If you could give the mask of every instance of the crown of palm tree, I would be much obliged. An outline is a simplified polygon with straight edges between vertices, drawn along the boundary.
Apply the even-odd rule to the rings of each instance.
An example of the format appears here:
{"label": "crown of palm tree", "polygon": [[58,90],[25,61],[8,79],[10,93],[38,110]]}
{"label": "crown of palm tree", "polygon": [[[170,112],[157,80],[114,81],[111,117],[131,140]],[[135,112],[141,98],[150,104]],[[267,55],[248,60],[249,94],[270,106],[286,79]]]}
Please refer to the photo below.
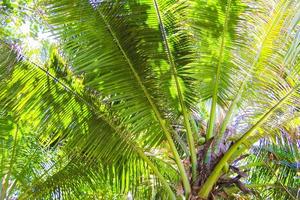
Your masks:
{"label": "crown of palm tree", "polygon": [[[300,5],[297,0],[255,0],[197,0],[127,0],[102,0],[94,1],[72,0],[40,0],[36,1],[4,1],[0,9],[0,106],[1,191],[0,199],[121,199],[127,198],[144,199],[208,199],[237,197],[243,195],[252,198],[295,199],[299,197],[299,127],[299,50],[300,38],[299,31]],[[35,39],[41,30],[54,39],[39,47],[42,59],[34,57],[33,47],[24,46],[24,38],[9,28],[12,22],[21,30],[19,24],[31,23],[30,35]]]}

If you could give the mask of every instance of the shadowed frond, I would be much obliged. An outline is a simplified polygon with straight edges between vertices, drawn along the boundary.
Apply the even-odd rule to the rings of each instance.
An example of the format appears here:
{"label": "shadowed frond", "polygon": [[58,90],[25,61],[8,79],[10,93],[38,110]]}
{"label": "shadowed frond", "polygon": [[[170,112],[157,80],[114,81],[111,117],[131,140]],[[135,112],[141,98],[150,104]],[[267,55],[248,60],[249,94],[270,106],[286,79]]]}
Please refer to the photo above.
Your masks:
{"label": "shadowed frond", "polygon": [[[21,60],[15,60],[11,70],[11,75],[3,80],[7,84],[1,84],[1,101],[4,108],[16,114],[17,120],[32,121],[36,123],[31,124],[31,131],[34,131],[44,145],[51,147],[63,146],[62,151],[64,156],[71,158],[82,158],[86,164],[93,162],[100,161],[105,168],[115,168],[114,174],[119,173],[120,180],[112,175],[110,176],[106,175],[107,180],[112,179],[115,185],[119,185],[120,192],[128,191],[129,185],[134,184],[140,185],[144,180],[139,177],[150,173],[149,170],[157,174],[164,183],[167,188],[169,195],[172,195],[172,191],[166,181],[151,160],[137,144],[138,137],[126,131],[127,127],[123,127],[114,115],[108,113],[107,106],[96,99],[89,95],[89,99],[85,96],[88,91],[80,90],[80,80],[75,77],[71,80],[54,77],[51,72],[54,70],[58,73],[63,69],[61,63],[54,59],[52,60],[47,69],[29,63],[21,58]],[[76,86],[79,83],[79,92],[71,88]],[[7,69],[8,65],[1,65],[1,69]],[[17,96],[17,99],[12,97]]]}

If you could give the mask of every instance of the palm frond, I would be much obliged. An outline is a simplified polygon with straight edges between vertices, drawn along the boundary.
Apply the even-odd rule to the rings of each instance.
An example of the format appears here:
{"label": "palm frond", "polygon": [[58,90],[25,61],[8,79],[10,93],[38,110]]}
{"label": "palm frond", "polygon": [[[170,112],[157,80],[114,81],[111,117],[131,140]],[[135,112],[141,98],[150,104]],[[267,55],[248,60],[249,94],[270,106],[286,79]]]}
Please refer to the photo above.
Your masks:
{"label": "palm frond", "polygon": [[[258,147],[254,149],[253,156],[248,158],[247,162],[251,163],[256,162],[260,162],[264,164],[254,167],[251,171],[256,173],[250,173],[248,178],[249,184],[258,185],[266,185],[271,184],[278,185],[278,187],[267,187],[253,188],[256,192],[260,194],[261,198],[270,197],[274,199],[297,199],[299,196],[298,192],[299,179],[297,176],[299,158],[297,155],[298,148],[293,148],[290,144],[287,139],[284,139],[286,143],[263,143]],[[278,137],[279,141],[284,138],[279,138]]]}
{"label": "palm frond", "polygon": [[[81,89],[79,94],[70,89],[76,85],[73,81],[80,81],[76,77],[71,81],[74,85],[68,86],[64,79],[55,78],[51,71],[51,66],[57,72],[62,63],[51,63],[49,70],[31,64],[24,60],[19,60],[13,67],[11,76],[3,80],[7,84],[1,84],[1,98],[4,108],[18,114],[16,119],[25,121],[29,120],[33,122],[31,130],[35,132],[45,146],[64,146],[63,151],[66,156],[71,158],[76,157],[80,157],[85,158],[87,164],[94,160],[100,160],[104,163],[106,167],[116,165],[116,172],[123,178],[114,180],[116,184],[120,185],[120,192],[127,190],[130,183],[139,184],[142,180],[137,176],[133,176],[132,171],[133,167],[139,173],[144,174],[144,171],[150,170],[159,176],[168,190],[169,195],[172,195],[172,191],[164,177],[160,173],[150,159],[144,154],[144,150],[137,146],[136,142],[139,139],[133,135],[126,132],[127,127],[122,127],[119,123],[117,118],[112,114],[102,112],[107,111],[106,105],[94,99],[88,99],[83,95],[87,95]],[[11,98],[17,94],[23,94],[16,99]],[[115,179],[116,177],[111,175],[106,177],[108,179]],[[6,69],[7,65],[1,65],[2,69]],[[143,165],[137,164],[142,162]]]}

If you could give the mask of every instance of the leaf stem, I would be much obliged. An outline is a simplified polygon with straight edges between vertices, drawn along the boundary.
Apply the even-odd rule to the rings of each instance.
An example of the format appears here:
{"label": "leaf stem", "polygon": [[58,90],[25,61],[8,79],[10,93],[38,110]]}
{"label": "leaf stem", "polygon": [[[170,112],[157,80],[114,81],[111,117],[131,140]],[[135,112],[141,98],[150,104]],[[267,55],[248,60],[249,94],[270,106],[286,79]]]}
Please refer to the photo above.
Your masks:
{"label": "leaf stem", "polygon": [[169,46],[169,42],[168,41],[166,32],[162,18],[160,12],[159,6],[156,0],[153,0],[154,5],[159,23],[163,41],[167,56],[169,64],[171,68],[172,74],[175,80],[175,83],[178,96],[183,115],[184,125],[186,129],[189,148],[191,158],[192,168],[192,179],[196,181],[197,173],[197,163],[196,152],[193,135],[191,127],[189,120],[189,115],[186,107],[184,101],[184,99],[181,87],[179,82],[178,75],[173,56]]}
{"label": "leaf stem", "polygon": [[212,102],[210,112],[210,116],[207,133],[206,136],[206,140],[208,140],[213,137],[214,127],[216,115],[216,111],[217,105],[218,96],[219,84],[221,76],[221,65],[223,61],[225,44],[225,38],[228,27],[228,23],[229,19],[231,4],[231,0],[228,0],[228,2],[226,12],[225,20],[223,28],[222,37],[219,55],[217,69],[217,71],[214,86],[213,94],[212,98]]}

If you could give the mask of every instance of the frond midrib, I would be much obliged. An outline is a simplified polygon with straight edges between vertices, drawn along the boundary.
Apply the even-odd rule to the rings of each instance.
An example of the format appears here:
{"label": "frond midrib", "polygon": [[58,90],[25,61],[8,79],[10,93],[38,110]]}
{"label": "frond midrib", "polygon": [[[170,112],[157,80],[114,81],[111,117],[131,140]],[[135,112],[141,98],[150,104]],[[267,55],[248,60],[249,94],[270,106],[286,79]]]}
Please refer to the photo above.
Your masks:
{"label": "frond midrib", "polygon": [[168,40],[163,21],[161,16],[160,11],[158,4],[156,0],[153,0],[154,6],[157,14],[158,22],[159,20],[160,29],[167,56],[170,67],[174,78],[179,101],[183,115],[184,123],[185,129],[186,127],[188,141],[189,149],[191,157],[192,167],[192,174],[193,180],[196,180],[197,172],[197,161],[196,152],[193,135],[188,115],[187,107],[185,106],[184,99],[181,87],[178,79],[178,75],[174,60],[172,53],[170,49]]}
{"label": "frond midrib", "polygon": [[214,127],[216,115],[216,111],[217,105],[218,96],[219,84],[221,76],[221,69],[224,55],[225,43],[226,34],[228,27],[228,23],[230,15],[231,5],[231,0],[228,0],[228,2],[226,8],[226,12],[225,19],[223,27],[221,42],[221,43],[218,60],[216,76],[214,86],[212,98],[212,102],[210,110],[210,115],[208,127],[206,135],[206,140],[209,140],[212,136],[213,138]]}

